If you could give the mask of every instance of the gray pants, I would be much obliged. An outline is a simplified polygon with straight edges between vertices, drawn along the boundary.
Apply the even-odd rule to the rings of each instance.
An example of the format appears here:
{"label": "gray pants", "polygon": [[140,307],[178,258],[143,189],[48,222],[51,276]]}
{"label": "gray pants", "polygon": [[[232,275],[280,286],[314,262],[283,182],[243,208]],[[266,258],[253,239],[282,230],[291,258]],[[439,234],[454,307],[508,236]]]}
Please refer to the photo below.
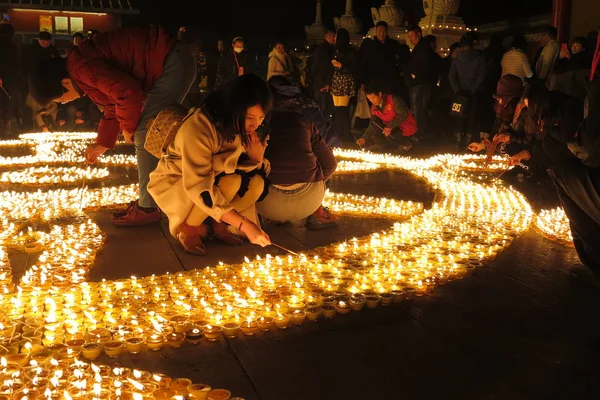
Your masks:
{"label": "gray pants", "polygon": [[134,135],[139,179],[139,206],[147,208],[156,207],[156,203],[148,192],[149,174],[156,169],[159,160],[146,151],[144,147],[146,136],[146,126],[151,119],[157,116],[159,112],[168,106],[175,103],[181,104],[191,87],[196,75],[196,64],[192,54],[187,46],[177,42],[165,59],[162,74],[154,83],[147,95],[142,114]]}
{"label": "gray pants", "polygon": [[324,181],[319,181],[312,183],[308,183],[297,189],[290,191],[280,189],[271,185],[267,196],[262,202],[256,203],[256,207],[259,214],[268,219],[278,223],[282,223],[300,220],[309,216],[315,212],[321,205],[323,201],[326,189]]}

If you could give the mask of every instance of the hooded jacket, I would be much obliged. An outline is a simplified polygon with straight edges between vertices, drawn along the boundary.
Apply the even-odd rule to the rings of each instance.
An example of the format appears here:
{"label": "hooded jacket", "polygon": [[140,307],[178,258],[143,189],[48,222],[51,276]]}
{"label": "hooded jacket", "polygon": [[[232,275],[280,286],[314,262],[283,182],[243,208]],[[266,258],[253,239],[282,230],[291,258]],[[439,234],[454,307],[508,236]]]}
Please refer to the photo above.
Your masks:
{"label": "hooded jacket", "polygon": [[96,104],[103,107],[105,111],[98,128],[97,143],[105,147],[113,148],[121,131],[125,130],[132,133],[136,130],[143,108],[146,96],[155,81],[161,76],[165,59],[172,49],[173,41],[162,27],[152,26],[144,29],[134,28],[126,28],[97,35],[93,40],[84,41],[80,46],[71,48],[68,55],[67,65],[71,79]]}

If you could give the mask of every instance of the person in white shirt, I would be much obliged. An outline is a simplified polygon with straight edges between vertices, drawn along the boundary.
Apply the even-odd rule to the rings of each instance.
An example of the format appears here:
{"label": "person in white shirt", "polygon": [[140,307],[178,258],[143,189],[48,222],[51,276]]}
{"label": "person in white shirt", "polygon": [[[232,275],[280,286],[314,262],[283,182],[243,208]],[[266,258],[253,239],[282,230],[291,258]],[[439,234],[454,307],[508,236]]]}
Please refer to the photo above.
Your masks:
{"label": "person in white shirt", "polygon": [[531,78],[533,74],[526,52],[527,43],[526,38],[522,35],[516,35],[513,39],[510,50],[504,54],[501,61],[502,69],[502,76],[509,75],[514,75],[519,77],[524,83],[526,78]]}
{"label": "person in white shirt", "polygon": [[556,27],[550,26],[545,31],[542,37],[541,42],[543,49],[539,59],[538,60],[536,66],[536,74],[539,79],[546,80],[552,71],[555,62],[559,54],[559,45],[557,41],[558,32]]}

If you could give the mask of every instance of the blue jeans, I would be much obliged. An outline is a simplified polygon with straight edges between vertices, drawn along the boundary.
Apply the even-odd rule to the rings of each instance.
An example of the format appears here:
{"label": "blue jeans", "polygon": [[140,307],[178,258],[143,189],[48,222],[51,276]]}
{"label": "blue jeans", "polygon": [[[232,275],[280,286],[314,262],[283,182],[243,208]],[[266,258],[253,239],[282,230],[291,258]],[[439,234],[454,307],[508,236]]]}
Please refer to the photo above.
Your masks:
{"label": "blue jeans", "polygon": [[165,59],[162,74],[154,83],[147,96],[139,123],[134,134],[134,139],[138,166],[139,184],[139,199],[138,203],[140,207],[149,208],[156,207],[156,203],[147,190],[150,174],[157,167],[158,159],[146,151],[144,147],[146,136],[146,126],[151,119],[157,116],[160,111],[172,104],[177,103],[181,104],[189,91],[196,75],[196,63],[190,50],[185,44],[177,43]]}
{"label": "blue jeans", "polygon": [[416,134],[417,138],[421,138],[427,134],[427,125],[429,105],[433,89],[433,85],[429,84],[422,84],[411,87],[410,90],[411,110],[416,120],[418,130]]}

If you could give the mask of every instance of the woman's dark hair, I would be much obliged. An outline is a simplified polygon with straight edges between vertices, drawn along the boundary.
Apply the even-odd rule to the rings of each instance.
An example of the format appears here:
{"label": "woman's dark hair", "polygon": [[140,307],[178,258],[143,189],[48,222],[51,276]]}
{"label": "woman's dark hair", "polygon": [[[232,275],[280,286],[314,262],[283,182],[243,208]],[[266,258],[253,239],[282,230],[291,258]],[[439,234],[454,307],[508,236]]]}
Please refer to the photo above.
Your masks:
{"label": "woman's dark hair", "polygon": [[530,115],[535,122],[549,120],[552,116],[550,98],[550,91],[543,83],[534,83],[528,87],[524,96],[528,101],[528,115]]}
{"label": "woman's dark hair", "polygon": [[573,39],[572,43],[576,43],[581,44],[583,48],[586,48],[586,44],[587,42],[586,38],[582,36],[578,36]]}
{"label": "woman's dark hair", "polygon": [[29,77],[30,93],[34,100],[40,104],[45,105],[62,96],[64,91],[62,80],[69,77],[65,59],[60,58],[55,58],[41,61]]}
{"label": "woman's dark hair", "polygon": [[342,28],[337,30],[336,34],[336,38],[335,47],[338,50],[344,51],[350,48],[350,36],[349,32],[345,29]]}
{"label": "woman's dark hair", "polygon": [[250,74],[243,75],[228,82],[216,91],[211,93],[204,101],[202,105],[202,111],[215,126],[220,137],[227,142],[232,142],[239,134],[244,145],[250,140],[245,130],[246,112],[249,107],[260,105],[266,115],[271,110],[273,102],[273,96],[267,84],[263,79],[256,75]]}
{"label": "woman's dark hair", "polygon": [[511,43],[511,47],[517,49],[521,50],[526,53],[527,47],[527,42],[526,37],[520,34],[516,34],[518,35],[515,35]]}
{"label": "woman's dark hair", "polygon": [[473,36],[474,35],[469,35],[467,34],[462,37],[461,36],[460,45],[462,47],[473,47],[475,44],[475,40]]}
{"label": "woman's dark hair", "polygon": [[460,44],[458,42],[454,42],[449,48],[449,51],[448,55],[450,56],[454,51],[460,47]]}

